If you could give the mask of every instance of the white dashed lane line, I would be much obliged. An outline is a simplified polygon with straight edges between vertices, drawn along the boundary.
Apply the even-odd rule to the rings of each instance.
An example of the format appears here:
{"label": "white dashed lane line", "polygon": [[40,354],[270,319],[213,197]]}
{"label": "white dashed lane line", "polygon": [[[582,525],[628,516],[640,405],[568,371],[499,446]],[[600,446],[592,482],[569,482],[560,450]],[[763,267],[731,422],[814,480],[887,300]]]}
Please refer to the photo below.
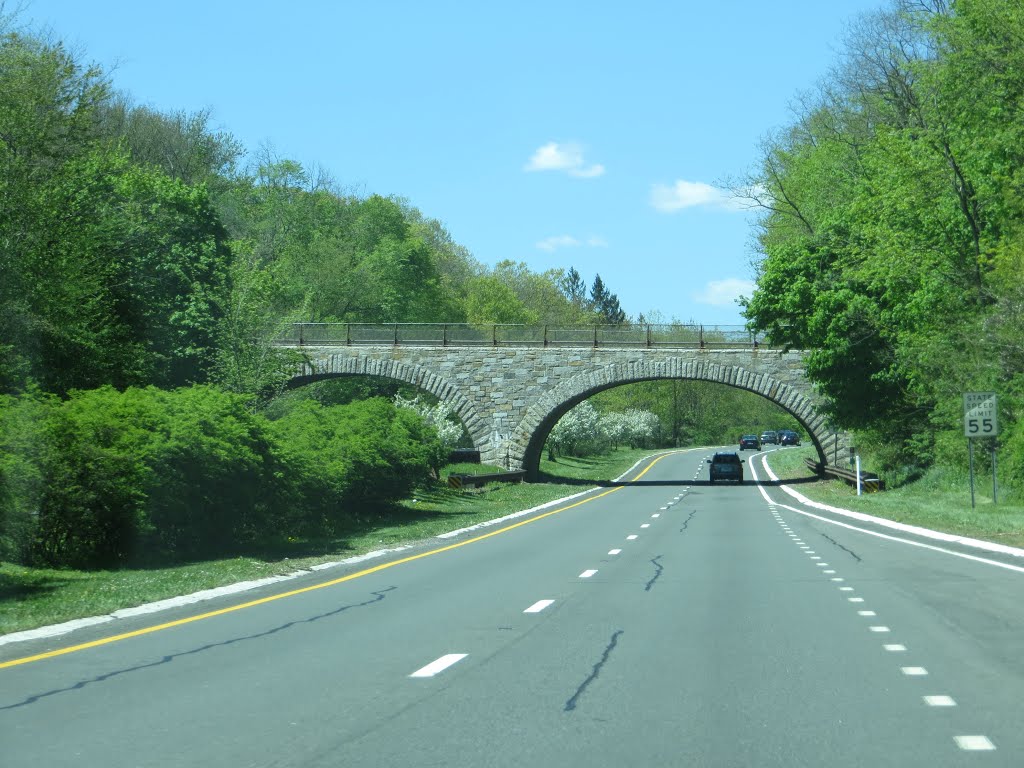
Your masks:
{"label": "white dashed lane line", "polygon": [[539,613],[554,603],[554,600],[550,599],[545,599],[536,602],[528,608],[523,611],[523,613]]}
{"label": "white dashed lane line", "polygon": [[620,549],[613,549],[608,552],[608,555],[614,556],[619,554],[623,551]]}
{"label": "white dashed lane line", "polygon": [[[959,735],[952,737],[961,751],[992,751],[997,748],[985,735],[974,735]],[[781,517],[773,508],[772,513],[782,529],[809,559],[813,561],[821,560],[814,550],[789,528]],[[924,705],[933,708],[949,708],[957,706],[956,701],[949,695],[934,694],[921,696]],[[904,666],[899,668],[904,677],[928,677],[927,669],[920,666]],[[887,643],[882,645],[885,651],[892,653],[903,653],[907,651],[905,644],[895,643]],[[890,627],[883,625],[869,625],[869,632],[884,635],[891,633]],[[830,581],[838,583],[845,582],[843,577],[832,575],[837,572],[831,568],[821,572],[831,576]],[[858,617],[875,618],[878,614],[872,610],[857,610]],[[847,601],[858,605],[864,603],[864,599],[860,597],[846,597]],[[844,585],[838,588],[840,592],[850,593],[855,591],[853,587]],[[815,566],[827,568],[827,563],[817,562]]]}
{"label": "white dashed lane line", "polygon": [[455,653],[443,656],[414,672],[408,677],[417,678],[426,678],[435,676],[468,656],[468,654],[462,653]]}
{"label": "white dashed lane line", "polygon": [[639,535],[633,534],[626,536],[627,540],[634,540],[638,538],[638,536]]}
{"label": "white dashed lane line", "polygon": [[590,578],[599,572],[595,569],[589,569],[579,574],[579,578]]}
{"label": "white dashed lane line", "polygon": [[964,735],[960,736],[955,736],[954,740],[961,750],[968,751],[988,751],[995,750],[995,746],[989,739],[982,735]]}

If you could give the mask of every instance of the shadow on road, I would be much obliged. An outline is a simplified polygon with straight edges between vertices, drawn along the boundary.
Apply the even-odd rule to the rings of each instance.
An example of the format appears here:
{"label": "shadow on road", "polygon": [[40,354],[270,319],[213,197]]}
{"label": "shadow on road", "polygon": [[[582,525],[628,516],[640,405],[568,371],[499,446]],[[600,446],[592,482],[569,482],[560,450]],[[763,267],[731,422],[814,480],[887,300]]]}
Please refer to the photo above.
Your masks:
{"label": "shadow on road", "polygon": [[777,487],[783,485],[797,485],[817,482],[818,478],[814,476],[799,478],[774,480],[745,480],[738,483],[730,481],[720,481],[713,483],[708,480],[674,480],[652,481],[645,480],[631,481],[600,481],[596,483],[589,483],[604,487],[642,487],[646,486],[657,487],[724,487],[741,485],[746,486],[754,486]]}

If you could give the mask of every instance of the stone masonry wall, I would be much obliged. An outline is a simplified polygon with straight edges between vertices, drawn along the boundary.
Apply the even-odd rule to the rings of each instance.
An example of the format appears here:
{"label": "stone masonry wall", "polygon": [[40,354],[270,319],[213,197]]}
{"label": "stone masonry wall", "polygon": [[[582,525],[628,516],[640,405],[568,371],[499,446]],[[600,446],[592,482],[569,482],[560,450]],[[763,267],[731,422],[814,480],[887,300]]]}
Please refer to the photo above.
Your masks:
{"label": "stone masonry wall", "polygon": [[691,350],[648,348],[614,349],[606,348],[508,347],[329,346],[300,348],[307,358],[296,380],[297,384],[334,376],[377,375],[413,384],[452,404],[486,463],[534,470],[547,431],[565,410],[594,393],[620,384],[653,379],[692,379],[718,382],[759,393],[794,414],[809,432],[822,461],[830,460],[846,443],[845,435],[832,435],[817,410],[819,399],[806,378],[801,351]]}

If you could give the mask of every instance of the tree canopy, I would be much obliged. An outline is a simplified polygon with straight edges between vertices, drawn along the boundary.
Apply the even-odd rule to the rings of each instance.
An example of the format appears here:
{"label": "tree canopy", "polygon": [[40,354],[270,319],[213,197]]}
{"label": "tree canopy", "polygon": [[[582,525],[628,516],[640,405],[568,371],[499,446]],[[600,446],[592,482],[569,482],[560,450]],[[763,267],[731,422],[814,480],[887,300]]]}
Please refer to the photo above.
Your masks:
{"label": "tree canopy", "polygon": [[[826,396],[836,425],[859,430],[886,450],[891,464],[925,466],[935,460],[960,461],[959,398],[968,389],[1004,392],[1012,443],[1020,441],[1015,423],[1024,368],[1020,304],[1024,163],[1021,110],[1024,105],[1024,6],[999,0],[957,0],[953,3],[900,0],[852,25],[835,70],[816,90],[800,99],[791,124],[764,140],[759,170],[741,186],[762,208],[758,237],[761,254],[757,289],[745,307],[753,327],[769,333],[773,340],[809,350],[806,369]],[[1024,468],[1017,454],[1009,462],[1018,481]]]}

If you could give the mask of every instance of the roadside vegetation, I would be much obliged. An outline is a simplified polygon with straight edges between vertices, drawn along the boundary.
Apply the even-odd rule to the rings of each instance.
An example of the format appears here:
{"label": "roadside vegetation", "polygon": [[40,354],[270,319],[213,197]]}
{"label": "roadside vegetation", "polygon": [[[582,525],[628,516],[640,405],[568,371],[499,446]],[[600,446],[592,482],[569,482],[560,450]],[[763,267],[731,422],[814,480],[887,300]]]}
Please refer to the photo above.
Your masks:
{"label": "roadside vegetation", "polygon": [[[961,398],[967,392],[997,392],[1000,401],[999,469],[1006,496],[1020,501],[1024,485],[1024,331],[1024,122],[1024,5],[1004,0],[893,0],[883,10],[854,19],[833,68],[815,88],[795,99],[792,122],[765,138],[757,171],[736,185],[736,193],[764,212],[756,233],[759,251],[757,288],[745,306],[748,319],[776,343],[807,351],[806,370],[826,399],[833,426],[854,432],[857,446],[892,489],[923,478],[936,488],[960,486],[968,461]],[[990,441],[978,441],[977,462],[980,475],[990,472]]]}
{"label": "roadside vegetation", "polygon": [[415,495],[377,510],[376,516],[355,521],[331,537],[286,537],[254,548],[240,556],[169,566],[125,567],[114,570],[29,567],[8,563],[0,565],[0,635],[89,616],[101,615],[124,608],[247,580],[285,574],[320,564],[418,541],[536,506],[615,478],[651,451],[622,448],[604,454],[542,463],[542,483],[490,484],[474,491],[450,490],[443,481],[450,471],[499,469],[478,464],[446,466],[440,480],[418,490]]}
{"label": "roadside vegetation", "polygon": [[[794,485],[795,490],[814,501],[921,527],[1017,547],[1024,547],[1024,505],[1016,498],[1007,498],[997,490],[997,499],[993,501],[991,475],[977,475],[975,487],[975,505],[972,510],[968,473],[937,467],[917,479],[890,490],[857,496],[855,487],[838,480],[826,479]],[[808,457],[818,461],[813,446],[801,446],[771,452],[767,461],[779,478],[808,480],[813,476],[803,461]]]}

